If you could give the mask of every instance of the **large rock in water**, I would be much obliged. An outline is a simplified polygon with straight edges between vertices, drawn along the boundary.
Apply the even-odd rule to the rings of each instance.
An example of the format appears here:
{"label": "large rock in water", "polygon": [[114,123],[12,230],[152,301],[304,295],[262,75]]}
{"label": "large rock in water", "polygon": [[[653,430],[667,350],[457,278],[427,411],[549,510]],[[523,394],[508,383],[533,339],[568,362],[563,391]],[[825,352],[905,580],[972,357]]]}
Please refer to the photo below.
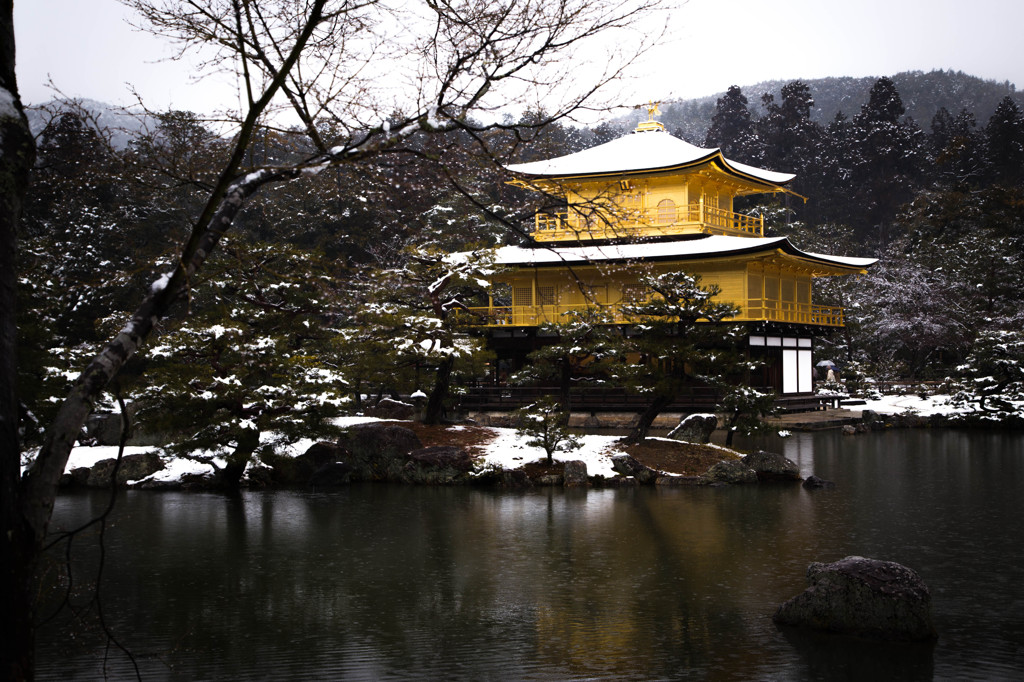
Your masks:
{"label": "large rock in water", "polygon": [[660,474],[656,471],[647,467],[628,454],[615,455],[611,457],[612,465],[613,470],[623,476],[632,477],[641,484],[653,483],[657,479]]}
{"label": "large rock in water", "polygon": [[742,461],[749,468],[754,470],[759,480],[782,480],[797,481],[801,480],[799,467],[792,461],[780,454],[763,451],[758,451],[743,457]]}
{"label": "large rock in water", "polygon": [[[274,483],[282,485],[304,485],[308,483],[315,485],[325,485],[321,482],[314,482],[312,477],[325,467],[344,461],[348,458],[348,454],[344,449],[333,443],[319,442],[313,444],[306,452],[294,458],[280,455],[266,454],[261,457],[266,463],[272,467],[271,479]],[[335,470],[331,474],[335,477],[339,471]]]}
{"label": "large rock in water", "polygon": [[684,417],[675,428],[668,433],[667,437],[676,440],[694,443],[706,443],[710,442],[711,435],[717,427],[717,417],[713,414],[692,414]]}
{"label": "large rock in water", "polygon": [[404,481],[403,468],[407,461],[407,455],[413,451],[422,449],[423,445],[414,432],[404,427],[382,423],[369,423],[352,426],[338,439],[338,445],[348,453],[344,461],[353,467],[351,480],[388,481]]}
{"label": "large rock in water", "polygon": [[472,457],[467,450],[457,446],[432,446],[411,451],[406,457],[406,461],[402,468],[401,477],[403,482],[415,484],[438,484],[447,485],[462,482],[473,467]]}
{"label": "large rock in water", "polygon": [[308,481],[308,485],[315,488],[326,488],[343,486],[349,484],[351,480],[352,467],[344,462],[331,462],[325,464],[315,471],[310,477]]}
{"label": "large rock in water", "polygon": [[579,460],[574,460],[570,461],[566,461],[564,465],[564,471],[563,486],[567,488],[585,488],[590,486],[586,463]]}
{"label": "large rock in water", "polygon": [[[124,456],[117,471],[116,484],[120,487],[126,486],[128,481],[137,481],[147,477],[165,468],[161,458],[154,452],[149,452]],[[116,458],[97,461],[91,468],[83,484],[89,487],[109,487],[116,462]]]}
{"label": "large rock in water", "polygon": [[722,460],[713,465],[700,477],[699,482],[704,485],[714,485],[748,483],[756,483],[758,479],[756,472],[740,460]]}
{"label": "large rock in water", "polygon": [[812,563],[807,569],[808,589],[779,606],[773,618],[776,623],[887,640],[920,641],[934,639],[936,634],[932,620],[930,591],[916,572],[898,563],[851,556],[830,564]]}
{"label": "large rock in water", "polygon": [[811,475],[803,482],[802,487],[809,490],[816,489],[822,489],[831,490],[836,488],[836,484],[834,482],[823,479],[815,475]]}

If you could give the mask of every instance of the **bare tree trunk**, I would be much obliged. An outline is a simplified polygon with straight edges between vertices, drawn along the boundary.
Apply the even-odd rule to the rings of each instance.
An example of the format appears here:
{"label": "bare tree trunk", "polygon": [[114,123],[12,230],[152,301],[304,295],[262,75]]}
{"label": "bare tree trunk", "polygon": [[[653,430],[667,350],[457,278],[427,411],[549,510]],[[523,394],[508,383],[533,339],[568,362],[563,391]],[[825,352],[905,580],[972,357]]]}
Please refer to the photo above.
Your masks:
{"label": "bare tree trunk", "polygon": [[438,367],[434,384],[429,397],[425,412],[424,423],[432,425],[441,423],[444,410],[444,402],[448,397],[450,386],[451,374],[455,361],[453,356],[447,356]]}
{"label": "bare tree trunk", "polygon": [[231,224],[247,198],[264,184],[288,176],[288,171],[262,171],[248,175],[230,187],[206,229],[202,233],[193,252],[182,259],[182,264],[166,282],[157,281],[129,322],[86,368],[65,400],[47,431],[44,442],[36,459],[23,479],[24,512],[33,532],[39,538],[43,536],[52,510],[58,484],[73,445],[86,418],[104,389],[148,337],[157,321],[166,316],[174,302],[186,289],[188,281],[201,267]]}
{"label": "bare tree trunk", "polygon": [[674,401],[675,395],[658,394],[640,415],[637,423],[630,432],[622,441],[628,444],[637,444],[643,441],[646,437],[651,426],[658,415]]}
{"label": "bare tree trunk", "polygon": [[13,16],[13,0],[0,0],[0,584],[0,618],[4,622],[0,634],[0,679],[27,680],[34,676],[34,605],[31,598],[36,553],[32,532],[23,515],[20,482],[19,404],[16,389],[17,372],[16,351],[16,273],[17,229],[35,157],[35,145],[19,98],[15,74],[15,50]]}
{"label": "bare tree trunk", "polygon": [[241,484],[241,479],[252,456],[259,444],[259,431],[252,429],[247,429],[239,439],[236,447],[227,458],[224,468],[218,472],[218,484],[227,491],[238,491]]}
{"label": "bare tree trunk", "polygon": [[725,447],[732,447],[734,436],[736,430],[735,427],[740,415],[739,411],[732,414],[726,426],[726,434]]}

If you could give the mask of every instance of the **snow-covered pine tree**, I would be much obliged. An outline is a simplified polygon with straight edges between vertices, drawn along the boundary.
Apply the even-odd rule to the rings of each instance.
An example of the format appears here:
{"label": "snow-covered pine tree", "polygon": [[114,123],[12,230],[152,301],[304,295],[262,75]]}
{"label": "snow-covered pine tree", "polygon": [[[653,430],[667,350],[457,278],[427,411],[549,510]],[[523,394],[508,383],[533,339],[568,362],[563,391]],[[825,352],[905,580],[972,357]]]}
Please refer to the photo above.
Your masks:
{"label": "snow-covered pine tree", "polygon": [[1024,332],[1018,329],[989,330],[978,335],[964,364],[957,368],[960,379],[959,384],[961,389],[954,397],[954,403],[962,405],[973,405],[995,423],[1024,422]]}
{"label": "snow-covered pine tree", "polygon": [[340,414],[349,389],[336,360],[336,326],[341,295],[332,265],[312,252],[272,244],[254,244],[236,238],[214,259],[207,277],[192,287],[192,314],[158,336],[145,352],[146,372],[131,391],[138,429],[169,434],[173,453],[209,463],[215,468],[218,485],[235,489],[254,456],[270,461],[276,449],[303,439],[324,439],[339,433],[330,420]]}
{"label": "snow-covered pine tree", "polygon": [[552,384],[558,385],[560,409],[569,414],[572,410],[572,387],[579,385],[608,385],[608,362],[614,362],[626,352],[628,344],[618,326],[612,324],[611,313],[597,306],[589,306],[585,308],[564,312],[558,321],[541,324],[537,337],[554,340],[529,353],[527,365],[512,378],[515,383],[526,384]]}
{"label": "snow-covered pine tree", "polygon": [[1006,96],[1000,102],[985,128],[984,133],[987,149],[990,176],[993,182],[1007,186],[1019,186],[1024,178],[1024,114],[1012,97]]}
{"label": "snow-covered pine tree", "polygon": [[976,121],[973,113],[964,109],[955,118],[943,106],[932,118],[929,150],[932,161],[929,165],[929,175],[943,186],[952,188],[974,186],[985,178],[987,162],[981,137],[976,128]]}
{"label": "snow-covered pine tree", "polygon": [[431,377],[424,420],[428,424],[437,424],[446,416],[453,380],[458,372],[465,372],[471,377],[484,375],[484,364],[490,357],[481,339],[472,336],[463,328],[467,319],[465,309],[486,291],[489,283],[486,277],[493,272],[491,251],[487,249],[460,254],[456,257],[430,246],[411,246],[403,253],[404,261],[396,267],[375,269],[364,283],[365,302],[359,316],[363,323],[377,330],[377,338],[387,338],[390,348],[389,356],[397,367],[415,367],[418,375],[424,373]]}
{"label": "snow-covered pine tree", "polygon": [[762,418],[775,414],[775,394],[769,391],[765,392],[753,387],[742,385],[723,386],[724,393],[717,410],[725,414],[726,439],[725,443],[726,447],[732,447],[735,432],[741,432],[745,435],[766,429],[766,424]]}
{"label": "snow-covered pine tree", "polygon": [[580,441],[570,431],[568,425],[569,413],[562,408],[558,401],[549,396],[544,396],[533,403],[518,410],[514,414],[517,426],[517,434],[526,440],[526,444],[532,447],[540,447],[545,451],[546,462],[550,467],[554,462],[553,457],[556,452],[570,452],[580,447]]}
{"label": "snow-covered pine tree", "polygon": [[890,78],[884,77],[877,80],[859,114],[852,119],[850,146],[852,160],[850,184],[854,188],[853,195],[858,219],[851,224],[861,226],[860,237],[875,236],[883,245],[890,237],[892,220],[898,207],[911,200],[920,185],[925,151],[925,138],[919,127],[910,119],[904,117],[905,109],[895,84]]}
{"label": "snow-covered pine tree", "polygon": [[716,285],[702,286],[699,277],[683,272],[660,273],[640,276],[640,283],[650,292],[646,299],[621,306],[622,313],[634,324],[629,334],[630,352],[640,359],[638,365],[620,365],[620,378],[634,390],[646,394],[650,399],[626,441],[639,442],[645,438],[655,418],[689,387],[710,387],[722,377],[741,374],[740,360],[734,350],[738,345],[737,327],[724,322],[739,310],[730,304],[715,302],[714,297],[721,291]]}
{"label": "snow-covered pine tree", "polygon": [[717,99],[714,114],[703,144],[710,148],[721,148],[724,155],[737,161],[760,166],[762,153],[761,143],[757,135],[746,97],[739,86],[731,85],[723,96]]}

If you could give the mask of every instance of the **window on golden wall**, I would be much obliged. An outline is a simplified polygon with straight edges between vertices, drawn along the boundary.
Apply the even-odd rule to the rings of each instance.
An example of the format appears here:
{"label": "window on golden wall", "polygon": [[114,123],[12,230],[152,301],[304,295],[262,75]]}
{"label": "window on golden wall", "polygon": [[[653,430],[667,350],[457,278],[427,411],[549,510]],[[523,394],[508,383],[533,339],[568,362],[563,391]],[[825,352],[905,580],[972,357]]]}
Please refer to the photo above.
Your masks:
{"label": "window on golden wall", "polygon": [[532,306],[532,287],[515,287],[513,293],[513,306]]}
{"label": "window on golden wall", "polygon": [[626,284],[622,286],[621,299],[623,303],[635,303],[645,301],[647,292],[646,287],[640,284]]}
{"label": "window on golden wall", "polygon": [[796,301],[796,281],[790,278],[783,278],[781,281],[781,299],[787,309]]}
{"label": "window on golden wall", "polygon": [[553,305],[556,303],[555,290],[555,286],[538,286],[537,291],[537,301],[538,305]]}
{"label": "window on golden wall", "polygon": [[760,301],[763,297],[763,277],[759,274],[748,274],[748,299],[756,300]]}
{"label": "window on golden wall", "polygon": [[811,283],[808,281],[799,281],[797,284],[797,303],[803,305],[809,305],[811,298]]}
{"label": "window on golden wall", "polygon": [[674,201],[670,199],[663,199],[658,204],[657,220],[659,224],[666,224],[676,222],[676,206]]}

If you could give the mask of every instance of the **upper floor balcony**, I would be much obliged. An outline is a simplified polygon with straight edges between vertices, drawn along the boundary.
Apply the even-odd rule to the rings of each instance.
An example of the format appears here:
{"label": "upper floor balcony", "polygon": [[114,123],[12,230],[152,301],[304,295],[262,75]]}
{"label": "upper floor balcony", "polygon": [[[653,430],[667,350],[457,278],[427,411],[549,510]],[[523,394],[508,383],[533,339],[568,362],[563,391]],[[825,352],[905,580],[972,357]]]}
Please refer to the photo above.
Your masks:
{"label": "upper floor balcony", "polygon": [[592,208],[589,212],[577,207],[558,213],[536,213],[533,237],[537,242],[549,242],[609,239],[622,239],[693,234],[712,234],[732,236],[763,237],[763,217],[737,213],[701,202],[679,206],[663,204],[651,209],[641,210]]}

